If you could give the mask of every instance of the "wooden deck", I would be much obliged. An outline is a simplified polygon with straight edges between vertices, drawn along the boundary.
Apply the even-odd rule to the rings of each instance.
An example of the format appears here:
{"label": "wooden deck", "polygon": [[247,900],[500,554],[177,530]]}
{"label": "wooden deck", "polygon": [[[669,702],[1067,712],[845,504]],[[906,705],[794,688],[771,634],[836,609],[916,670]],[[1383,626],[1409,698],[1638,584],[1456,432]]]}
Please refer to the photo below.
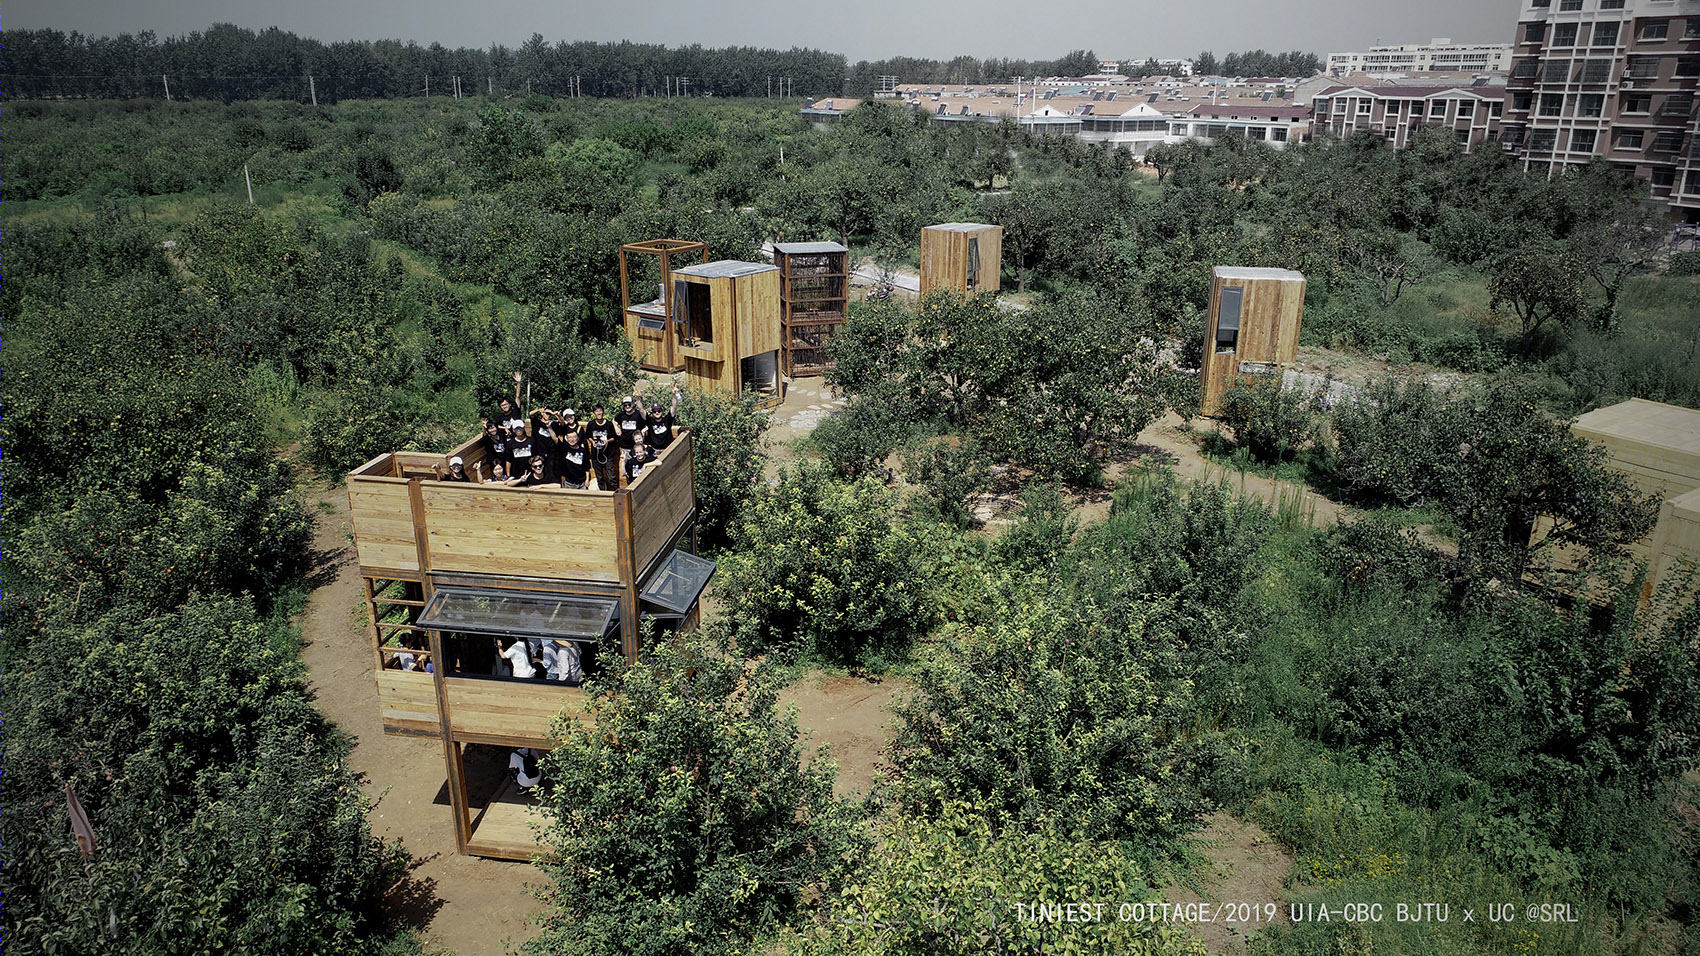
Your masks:
{"label": "wooden deck", "polygon": [[545,852],[539,841],[539,829],[545,819],[541,811],[526,798],[518,795],[511,784],[473,820],[469,852],[478,856],[523,861],[533,860]]}

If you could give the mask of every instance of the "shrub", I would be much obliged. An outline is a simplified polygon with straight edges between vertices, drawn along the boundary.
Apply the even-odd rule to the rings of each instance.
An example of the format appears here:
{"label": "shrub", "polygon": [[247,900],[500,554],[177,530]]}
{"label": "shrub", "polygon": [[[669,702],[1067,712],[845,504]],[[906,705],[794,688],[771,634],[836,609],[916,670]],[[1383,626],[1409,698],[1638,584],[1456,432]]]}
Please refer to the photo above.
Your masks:
{"label": "shrub", "polygon": [[762,435],[768,425],[767,412],[757,407],[761,396],[750,390],[736,396],[694,390],[685,393],[679,406],[678,423],[691,429],[699,534],[706,545],[714,548],[726,543],[752,488],[759,486],[763,478]]}
{"label": "shrub", "polygon": [[917,571],[922,542],[915,533],[897,521],[895,494],[871,476],[848,484],[835,480],[824,466],[807,463],[782,473],[775,485],[760,492],[746,506],[736,525],[733,550],[725,556],[720,591],[730,619],[736,622],[740,650],[750,654],[777,651],[846,663],[858,662],[904,646],[921,625],[925,602]]}
{"label": "shrub", "polygon": [[1292,458],[1311,437],[1315,415],[1320,411],[1321,392],[1307,392],[1298,388],[1284,386],[1279,378],[1237,379],[1224,393],[1219,410],[1222,420],[1233,429],[1235,442],[1248,449],[1255,458],[1266,463],[1275,463]]}
{"label": "shrub", "polygon": [[760,666],[746,667],[715,640],[699,636],[651,645],[646,662],[621,669],[593,690],[585,721],[565,719],[555,725],[561,743],[544,760],[551,857],[542,864],[549,881],[540,894],[547,905],[538,934],[525,945],[526,953],[601,953],[682,954],[746,952],[753,940],[796,918],[804,901],[830,885],[863,846],[853,815],[831,796],[835,767],[823,753],[803,765],[795,712],[779,712],[776,681]]}
{"label": "shrub", "polygon": [[978,443],[968,440],[953,442],[947,438],[911,445],[903,450],[904,471],[909,480],[921,485],[923,495],[916,502],[923,513],[960,528],[967,528],[973,519],[966,503],[969,497],[989,487],[991,479],[985,455]]}
{"label": "shrub", "polygon": [[1072,606],[1062,607],[1005,579],[988,586],[988,604],[958,624],[947,624],[915,674],[915,697],[896,708],[898,721],[889,753],[896,775],[891,789],[903,813],[936,814],[952,800],[981,805],[996,830],[1033,828],[1053,818],[1073,840],[1131,840],[1146,853],[1168,853],[1171,840],[1194,829],[1211,804],[1203,795],[1228,759],[1219,738],[1180,733],[1194,705],[1185,683],[1158,683],[1140,663],[1146,643],[1173,641],[1158,625],[1139,619],[1124,628],[1108,625]]}
{"label": "shrub", "polygon": [[1669,258],[1666,270],[1667,275],[1680,277],[1700,275],[1700,251],[1674,252]]}
{"label": "shrub", "polygon": [[[1029,827],[996,833],[986,816],[970,805],[952,802],[944,806],[937,820],[887,817],[878,831],[879,855],[827,906],[823,919],[801,937],[783,940],[782,952],[793,954],[857,954],[861,955],[1010,952],[1104,954],[1144,953],[1150,956],[1203,956],[1203,943],[1181,930],[1157,921],[1125,919],[1122,905],[1157,901],[1158,896],[1118,845],[1069,840],[1066,826],[1051,818]],[[1058,923],[1030,916],[1033,905],[1064,900],[1104,904],[1102,921]]]}
{"label": "shrub", "polygon": [[[182,951],[269,954],[373,952],[385,933],[379,898],[405,871],[405,856],[372,838],[358,782],[344,764],[348,742],[316,713],[292,652],[241,600],[198,600],[168,614],[136,609],[113,611],[86,628],[54,619],[37,628],[25,657],[5,671],[4,811],[0,821],[8,857],[0,881],[7,902],[4,920],[9,953],[178,953]],[[66,785],[73,787],[101,842],[98,854],[82,859],[66,823]]]}

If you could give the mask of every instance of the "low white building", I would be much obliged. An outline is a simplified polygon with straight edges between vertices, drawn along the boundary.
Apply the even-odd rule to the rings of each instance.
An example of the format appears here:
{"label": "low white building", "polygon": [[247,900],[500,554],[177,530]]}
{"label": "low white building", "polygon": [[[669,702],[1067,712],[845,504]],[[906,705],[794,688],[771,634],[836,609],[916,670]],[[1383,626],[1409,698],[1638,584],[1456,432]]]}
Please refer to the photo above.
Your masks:
{"label": "low white building", "polygon": [[1367,52],[1330,53],[1327,62],[1327,71],[1336,76],[1353,73],[1378,74],[1421,72],[1503,72],[1510,68],[1511,44],[1453,44],[1450,38],[1433,38],[1429,43],[1380,46],[1371,47]]}
{"label": "low white building", "polygon": [[1305,106],[1270,106],[1228,103],[1216,104],[1198,104],[1186,113],[1170,117],[1169,142],[1176,142],[1188,138],[1211,142],[1224,133],[1232,130],[1252,140],[1263,141],[1275,148],[1282,148],[1289,142],[1303,140],[1310,134],[1311,110]]}

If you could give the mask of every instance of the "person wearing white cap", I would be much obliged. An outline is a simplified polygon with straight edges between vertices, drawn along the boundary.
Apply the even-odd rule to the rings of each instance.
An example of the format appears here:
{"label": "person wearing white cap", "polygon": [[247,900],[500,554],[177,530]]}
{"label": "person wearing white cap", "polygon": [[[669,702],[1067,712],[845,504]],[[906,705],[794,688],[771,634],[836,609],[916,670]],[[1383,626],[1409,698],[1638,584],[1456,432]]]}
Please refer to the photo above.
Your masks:
{"label": "person wearing white cap", "polygon": [[442,480],[461,482],[471,482],[470,478],[466,473],[464,466],[464,459],[460,456],[452,456],[449,463],[449,470]]}
{"label": "person wearing white cap", "polygon": [[644,413],[637,403],[635,397],[629,395],[622,399],[621,409],[613,416],[620,433],[620,445],[623,451],[629,452],[633,445],[633,438],[646,428],[647,424]]}

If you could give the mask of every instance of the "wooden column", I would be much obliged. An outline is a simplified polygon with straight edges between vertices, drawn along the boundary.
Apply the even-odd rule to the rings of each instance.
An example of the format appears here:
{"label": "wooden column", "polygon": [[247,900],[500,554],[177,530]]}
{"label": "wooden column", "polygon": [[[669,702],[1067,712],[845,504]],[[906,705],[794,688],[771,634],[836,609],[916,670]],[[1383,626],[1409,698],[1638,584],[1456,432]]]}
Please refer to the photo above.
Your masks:
{"label": "wooden column", "polygon": [[[446,656],[443,652],[442,632],[431,630],[426,633],[433,663],[432,676],[439,717],[458,853],[468,855],[471,835],[471,823],[463,764],[458,743],[453,739],[452,716],[445,685]],[[425,509],[420,478],[408,481],[411,515],[421,579],[422,602],[429,605],[433,592]]]}
{"label": "wooden column", "polygon": [[634,514],[631,491],[622,488],[615,495],[615,523],[621,591],[621,622],[622,648],[628,662],[636,663],[641,647],[641,635],[639,631],[638,576],[642,569],[637,567]]}

